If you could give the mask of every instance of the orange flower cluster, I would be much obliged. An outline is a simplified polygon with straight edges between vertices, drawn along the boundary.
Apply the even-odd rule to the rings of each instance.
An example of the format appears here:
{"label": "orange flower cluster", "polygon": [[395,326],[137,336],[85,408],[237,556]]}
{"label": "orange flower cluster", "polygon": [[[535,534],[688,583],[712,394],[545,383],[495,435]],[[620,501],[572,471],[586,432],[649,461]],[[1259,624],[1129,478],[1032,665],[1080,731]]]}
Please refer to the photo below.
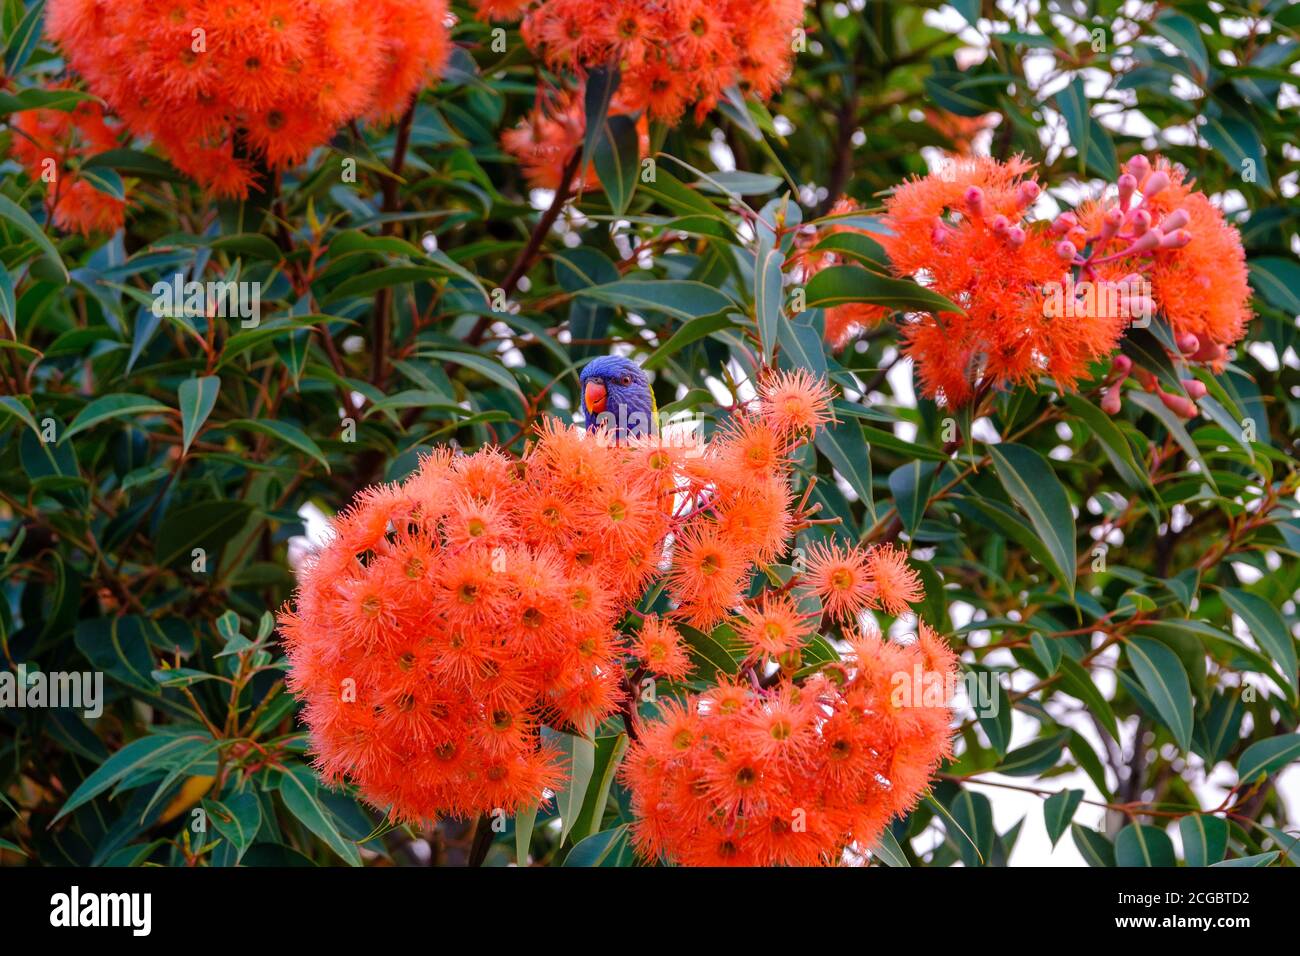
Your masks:
{"label": "orange flower cluster", "polygon": [[1026,221],[1027,212],[1042,190],[1030,173],[1031,164],[1017,157],[1006,163],[983,157],[949,160],[942,172],[904,183],[886,201],[883,223],[893,234],[880,238],[898,275],[927,277],[927,285],[960,306],[962,313],[921,314],[904,328],[908,352],[915,358],[924,392],[955,406],[969,402],[981,382],[994,386],[1035,383],[1040,376],[1052,376],[1062,388],[1072,388],[1087,372],[1089,363],[1113,351],[1126,321],[1119,308],[1100,308],[1069,316],[1053,314],[1047,290],[1066,287],[1071,261],[1063,258],[1048,223]]}
{"label": "orange flower cluster", "polygon": [[[506,152],[515,157],[531,187],[554,190],[562,185],[564,167],[582,146],[585,137],[586,125],[581,88],[578,92],[558,91],[552,99],[544,100],[513,128],[502,133],[502,145]],[[597,188],[601,183],[592,163],[575,177],[575,189]],[[640,152],[643,156],[649,151],[649,130],[647,117],[643,114],[636,118]],[[624,115],[630,112],[624,98],[616,94],[609,108],[609,115]]]}
{"label": "orange flower cluster", "polygon": [[40,109],[15,113],[11,121],[15,134],[12,139],[11,153],[33,179],[47,183],[46,203],[56,227],[88,236],[95,232],[112,233],[123,226],[126,203],[100,190],[78,173],[81,161],[120,146],[120,130],[107,123],[101,105],[92,101],[81,101],[69,112],[52,109]]}
{"label": "orange flower cluster", "polygon": [[792,522],[786,456],[790,446],[827,419],[829,398],[824,385],[805,373],[775,375],[762,387],[759,400],[705,447],[647,437],[617,444],[603,431],[588,433],[549,420],[522,461],[490,448],[465,457],[439,450],[403,483],[369,488],[335,521],[333,539],[300,571],[296,605],[279,616],[291,667],[289,685],[303,701],[319,768],[329,779],[351,778],[366,798],[398,819],[415,821],[529,804],[562,778],[554,753],[538,742],[541,724],[586,731],[616,710],[623,695],[624,659],[629,650],[652,672],[676,678],[685,675],[688,661],[673,623],[647,618],[629,649],[617,627],[654,578],[666,574],[677,618],[708,627],[742,602],[755,561],[771,561],[786,548]]}
{"label": "orange flower cluster", "polygon": [[[957,407],[987,388],[1034,383],[1048,375],[1062,388],[1072,388],[1089,373],[1089,364],[1112,353],[1128,325],[1160,313],[1170,323],[1182,358],[1222,367],[1229,346],[1240,340],[1251,315],[1244,253],[1239,235],[1204,194],[1193,190],[1182,169],[1140,155],[1129,161],[1112,194],[1048,221],[1027,218],[1042,189],[1029,172],[1033,165],[1018,157],[1004,163],[985,157],[949,158],[938,172],[904,183],[886,200],[882,223],[891,233],[877,236],[896,275],[913,277],[958,305],[962,312],[919,313],[903,327],[925,394]],[[1113,414],[1119,407],[1119,384],[1131,372],[1179,415],[1193,417],[1205,385],[1186,380],[1186,396],[1164,393],[1149,370],[1135,369],[1125,356],[1116,357],[1115,379],[1102,407]],[[886,314],[878,305],[850,305],[827,310],[827,337],[838,347]],[[806,235],[801,263],[807,275],[839,259],[819,256]],[[842,200],[835,212],[851,212],[853,204]],[[846,226],[831,224],[822,232],[842,231]]]}
{"label": "orange flower cluster", "polygon": [[1249,304],[1251,295],[1243,246],[1237,229],[1225,221],[1222,212],[1186,178],[1186,171],[1160,157],[1153,164],[1143,155],[1129,161],[1113,198],[1081,207],[1077,220],[1084,235],[1093,237],[1091,267],[1110,276],[1141,272],[1151,282],[1151,299],[1167,320],[1183,352],[1196,361],[1208,361],[1221,368],[1228,348],[1241,339],[1253,314]]}
{"label": "orange flower cluster", "polygon": [[150,0],[49,0],[46,27],[94,93],[108,102],[133,133],[154,139],[165,148],[174,164],[220,197],[244,197],[255,179],[257,163],[280,170],[298,163],[348,121],[362,117],[384,122],[402,111],[413,94],[442,67],[449,53],[446,0],[211,0],[161,5]]}
{"label": "orange flower cluster", "polygon": [[[478,0],[479,16],[500,21],[523,16],[522,33],[529,46],[541,52],[549,68],[582,77],[595,68],[616,67],[620,72],[621,111],[677,124],[688,106],[694,103],[697,120],[713,108],[730,87],[765,98],[773,94],[789,74],[804,5],[802,0],[662,0],[650,4],[639,0],[501,0]],[[539,109],[530,124],[536,130],[529,141],[552,148],[563,146],[572,138],[560,127],[543,128],[556,111]],[[570,154],[566,152],[547,168],[561,169]],[[521,133],[506,147],[519,156]]]}
{"label": "orange flower cluster", "polygon": [[847,847],[860,852],[872,847],[891,818],[912,808],[942,759],[950,754],[951,692],[956,680],[956,658],[946,644],[922,624],[918,641],[906,647],[871,636],[851,640],[852,655],[799,685],[785,681],[765,691],[726,681],[682,705],[662,704],[659,719],[645,725],[619,771],[632,794],[634,846],[646,857],[703,866],[836,865]]}

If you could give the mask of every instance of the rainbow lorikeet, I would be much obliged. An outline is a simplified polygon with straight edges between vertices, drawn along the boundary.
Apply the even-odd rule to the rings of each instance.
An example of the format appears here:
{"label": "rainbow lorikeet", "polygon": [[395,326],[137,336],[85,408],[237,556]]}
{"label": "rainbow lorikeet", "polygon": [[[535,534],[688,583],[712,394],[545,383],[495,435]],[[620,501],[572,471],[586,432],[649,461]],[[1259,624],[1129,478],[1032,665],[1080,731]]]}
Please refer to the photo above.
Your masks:
{"label": "rainbow lorikeet", "polygon": [[637,364],[626,358],[618,356],[601,356],[589,362],[580,373],[581,404],[588,432],[604,424],[616,438],[635,437],[658,434],[657,406],[646,374]]}

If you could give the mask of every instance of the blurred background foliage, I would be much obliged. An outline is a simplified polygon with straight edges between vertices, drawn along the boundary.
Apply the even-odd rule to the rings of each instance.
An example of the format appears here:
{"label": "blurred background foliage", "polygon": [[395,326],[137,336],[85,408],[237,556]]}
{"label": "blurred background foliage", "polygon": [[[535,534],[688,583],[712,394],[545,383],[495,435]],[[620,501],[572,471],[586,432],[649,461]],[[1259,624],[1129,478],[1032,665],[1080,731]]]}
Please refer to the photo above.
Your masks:
{"label": "blurred background foliage", "polygon": [[[0,510],[0,636],[6,668],[105,672],[108,702],[98,721],[71,710],[0,710],[0,861],[11,864],[457,864],[469,850],[464,820],[424,831],[388,830],[380,813],[316,782],[268,616],[292,594],[292,563],[314,525],[367,483],[403,476],[433,443],[520,445],[541,414],[573,415],[579,367],[589,356],[622,349],[653,368],[659,408],[714,418],[764,360],[826,373],[842,393],[837,422],[799,462],[799,479],[841,524],[804,533],[908,544],[928,586],[924,616],[952,640],[971,672],[996,679],[997,716],[960,712],[958,755],[919,810],[895,825],[872,859],[883,865],[991,865],[1042,858],[1070,830],[1055,859],[1102,865],[1294,864],[1296,792],[1276,785],[1297,755],[1297,420],[1299,416],[1296,77],[1300,7],[1282,0],[1236,3],[1035,2],[853,3],[810,4],[807,43],[784,90],[767,105],[735,98],[699,122],[650,130],[653,182],[625,136],[593,143],[605,188],[588,190],[545,231],[550,195],[529,190],[499,140],[532,106],[546,74],[511,26],[504,53],[459,4],[455,54],[443,78],[395,129],[350,128],[246,203],[212,203],[142,142],[90,161],[95,183],[130,195],[127,229],[110,237],[62,236],[46,225],[42,185],[7,161],[0,200]],[[1156,402],[1101,414],[1096,387],[1061,396],[1051,385],[989,396],[979,408],[953,412],[917,398],[892,325],[835,353],[822,343],[817,303],[796,314],[756,294],[771,266],[755,269],[755,226],[780,253],[842,193],[873,210],[884,192],[951,151],[1039,161],[1047,211],[1089,195],[1135,152],[1160,152],[1185,166],[1243,230],[1259,317],[1195,420],[1183,424]],[[488,863],[628,864],[626,799],[612,774],[625,742],[612,723],[529,833],[511,821],[488,852]],[[40,36],[41,3],[4,0],[0,121],[39,104],[64,64]],[[154,316],[150,287],[175,275],[262,283],[261,324]],[[735,668],[724,634],[699,636],[701,666]],[[994,810],[1009,787],[1042,806],[1017,820]],[[194,807],[207,811],[207,832],[194,832]],[[1014,853],[1031,829],[1040,850]]]}

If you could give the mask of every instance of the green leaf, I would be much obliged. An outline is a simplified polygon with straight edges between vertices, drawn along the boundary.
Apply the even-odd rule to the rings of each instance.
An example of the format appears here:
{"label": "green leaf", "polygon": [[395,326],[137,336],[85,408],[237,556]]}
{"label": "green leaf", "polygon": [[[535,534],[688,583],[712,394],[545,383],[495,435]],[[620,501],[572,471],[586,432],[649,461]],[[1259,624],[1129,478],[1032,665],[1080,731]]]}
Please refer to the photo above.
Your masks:
{"label": "green leaf", "polygon": [[1153,28],[1181,52],[1195,69],[1195,77],[1205,78],[1209,71],[1209,59],[1204,40],[1195,21],[1183,14],[1167,8],[1152,23]]}
{"label": "green leaf", "polygon": [[279,791],[286,808],[313,833],[346,862],[357,867],[362,865],[359,851],[355,843],[342,834],[331,812],[321,803],[317,778],[310,768],[303,766],[291,766],[280,773]]}
{"label": "green leaf", "polygon": [[575,734],[566,734],[563,741],[569,772],[568,788],[557,798],[562,824],[560,843],[564,842],[578,819],[595,767],[595,743],[591,737]]}
{"label": "green leaf", "polygon": [[765,229],[761,233],[757,248],[754,272],[754,311],[764,362],[770,363],[775,350],[781,324],[789,320],[785,317],[783,298],[783,273],[784,255],[780,247],[773,242],[770,232]]}
{"label": "green leaf", "polygon": [[1291,763],[1300,759],[1300,733],[1291,733],[1257,741],[1246,748],[1237,761],[1238,777],[1242,784],[1253,782],[1260,776],[1274,773]]}
{"label": "green leaf", "polygon": [[146,396],[126,393],[114,393],[96,399],[84,407],[77,415],[61,439],[66,440],[79,433],[105,421],[130,415],[141,415],[167,412],[172,411],[168,406]]}
{"label": "green leaf", "polygon": [[40,429],[30,410],[17,398],[13,396],[0,396],[0,416],[9,416],[17,418],[27,426],[39,439]]}
{"label": "green leaf", "polygon": [[939,465],[934,462],[924,462],[914,459],[891,472],[888,479],[890,490],[894,497],[894,504],[905,531],[910,535],[914,533],[917,526],[923,518]]}
{"label": "green leaf", "polygon": [[1249,279],[1256,292],[1269,302],[1292,317],[1300,315],[1300,265],[1289,259],[1265,256],[1252,259],[1249,263]]}
{"label": "green leaf", "polygon": [[734,171],[716,171],[708,173],[708,179],[703,179],[693,184],[698,188],[706,190],[720,191],[726,194],[741,196],[760,196],[769,194],[780,188],[785,181],[778,176],[736,170]]}
{"label": "green leaf", "polygon": [[1203,867],[1212,865],[1223,859],[1227,847],[1228,827],[1226,822],[1221,818],[1205,814],[1190,814],[1179,819],[1179,828],[1183,846],[1184,858],[1189,867]]}
{"label": "green leaf", "polygon": [[860,426],[855,422],[840,422],[818,430],[815,439],[815,445],[830,462],[837,472],[847,481],[859,498],[866,506],[869,514],[874,515],[874,504],[872,492],[872,470],[869,452],[870,447],[864,440]]}
{"label": "green leaf", "polygon": [[187,379],[181,383],[178,393],[183,429],[183,452],[187,453],[199,430],[207,419],[215,404],[221,384],[219,376],[205,376]]}
{"label": "green leaf", "polygon": [[1014,776],[1037,776],[1056,765],[1067,739],[1066,735],[1057,735],[1049,738],[1038,739],[1009,753],[1006,757],[996,768],[999,773]]}
{"label": "green leaf", "polygon": [[1002,443],[988,446],[997,477],[1009,496],[1026,514],[1051,555],[1056,566],[1052,570],[1065,586],[1070,596],[1074,595],[1076,564],[1075,541],[1076,533],[1075,522],[1065,490],[1052,469],[1039,453],[1025,446],[1011,443]]}
{"label": "green leaf", "polygon": [[965,866],[971,867],[983,865],[991,856],[996,832],[994,828],[991,802],[986,795],[963,788],[951,804],[951,819],[959,827],[964,839],[954,840]]}
{"label": "green leaf", "polygon": [[234,846],[236,854],[235,861],[239,861],[255,839],[262,822],[260,803],[256,795],[249,791],[229,796],[223,801],[205,800],[201,803],[216,830]]}
{"label": "green leaf", "polygon": [[1117,173],[1117,160],[1114,145],[1105,129],[1092,117],[1082,78],[1077,76],[1055,97],[1055,103],[1065,122],[1071,144],[1076,148],[1081,166],[1091,172],[1112,180]]}
{"label": "green leaf", "polygon": [[1283,678],[1291,687],[1292,699],[1296,700],[1298,663],[1295,641],[1282,615],[1270,602],[1258,596],[1238,589],[1222,588],[1220,592],[1230,609],[1244,621],[1252,637],[1280,667]]}
{"label": "green leaf", "polygon": [[85,92],[72,89],[50,89],[31,87],[9,92],[0,92],[0,114],[38,109],[71,112],[82,102],[90,101],[95,102],[96,98]]}
{"label": "green leaf", "polygon": [[900,310],[911,310],[938,313],[962,313],[961,309],[947,298],[909,280],[886,277],[857,266],[843,265],[829,267],[818,272],[807,284],[805,291],[805,308],[825,308],[854,303],[874,304]]}
{"label": "green leaf", "polygon": [[1068,789],[1053,794],[1044,801],[1043,810],[1046,829],[1053,848],[1067,828],[1071,826],[1074,815],[1084,796],[1084,790]]}
{"label": "green leaf", "polygon": [[323,452],[313,439],[296,426],[277,419],[254,420],[250,419],[237,419],[223,424],[221,428],[249,431],[269,436],[282,442],[311,457],[322,465],[329,472],[330,466]]}
{"label": "green leaf", "polygon": [[253,505],[247,501],[219,499],[195,502],[170,510],[159,528],[155,544],[155,559],[160,566],[170,567],[182,558],[189,559],[194,549],[201,548],[207,553],[210,572],[222,546],[244,528],[254,510]]}
{"label": "green leaf", "polygon": [[448,351],[435,350],[420,353],[422,357],[445,363],[459,365],[469,369],[497,384],[518,397],[522,403],[524,399],[518,382],[512,373],[499,361],[476,352]]}
{"label": "green leaf", "polygon": [[17,340],[16,316],[17,314],[15,292],[12,278],[7,268],[0,261],[0,315],[8,326],[12,337]]}
{"label": "green leaf", "polygon": [[627,844],[627,825],[621,825],[612,829],[595,834],[582,840],[575,845],[565,858],[563,867],[598,867],[619,863]]}
{"label": "green leaf", "polygon": [[592,782],[588,787],[586,797],[576,822],[574,833],[579,840],[599,831],[605,814],[611,789],[618,769],[629,743],[626,733],[619,733],[613,736],[602,736],[595,739],[596,750]]}
{"label": "green leaf", "polygon": [[1177,864],[1172,842],[1164,831],[1152,826],[1141,824],[1130,824],[1122,829],[1116,836],[1115,845],[1115,862],[1118,867],[1172,867]]}
{"label": "green leaf", "polygon": [[712,634],[706,633],[687,625],[678,625],[678,630],[687,646],[693,665],[700,675],[711,680],[716,673],[735,674],[739,671],[739,660]]}
{"label": "green leaf", "polygon": [[641,363],[642,369],[653,370],[660,367],[672,356],[691,344],[722,330],[734,327],[734,323],[724,314],[714,314],[693,319],[680,326],[667,341],[662,344]]}
{"label": "green leaf", "polygon": [[1089,867],[1106,868],[1115,866],[1115,851],[1110,841],[1102,834],[1074,823],[1070,825],[1072,840]]}
{"label": "green leaf", "polygon": [[814,254],[832,253],[846,259],[852,259],[872,271],[886,274],[889,269],[889,259],[883,247],[878,241],[860,232],[843,231],[828,233],[813,249]]}
{"label": "green leaf", "polygon": [[55,822],[107,790],[130,774],[146,768],[166,766],[168,759],[196,744],[204,745],[212,743],[210,735],[191,732],[178,733],[174,731],[157,733],[128,743],[116,752],[80,783],[51,822]]}
{"label": "green leaf", "polygon": [[1201,132],[1208,144],[1221,155],[1231,168],[1233,175],[1240,175],[1247,167],[1247,162],[1253,166],[1256,181],[1266,189],[1272,191],[1272,184],[1268,169],[1265,148],[1255,127],[1246,118],[1219,109],[1219,115],[1213,115],[1207,110]]}
{"label": "green leaf", "polygon": [[42,31],[45,4],[43,0],[38,0],[27,11],[9,38],[5,49],[4,64],[6,76],[13,77],[22,69],[38,45]]}
{"label": "green leaf", "polygon": [[1193,701],[1186,672],[1177,655],[1166,646],[1155,639],[1135,636],[1130,638],[1125,646],[1129,661],[1142,686],[1150,697],[1154,706],[1182,750],[1186,750],[1190,745],[1193,721]]}
{"label": "green leaf", "polygon": [[120,175],[116,171],[109,169],[92,169],[82,170],[81,178],[87,181],[97,190],[120,202],[126,202],[126,190]]}
{"label": "green leaf", "polygon": [[684,321],[737,308],[728,296],[705,283],[693,280],[664,279],[660,280],[621,279],[611,283],[586,287],[577,291],[576,296],[591,298],[606,304],[634,311],[647,311],[663,313]]}
{"label": "green leaf", "polygon": [[585,169],[591,161],[601,134],[603,124],[621,80],[621,75],[616,66],[599,66],[588,73],[584,90],[584,116],[585,130],[580,169]]}
{"label": "green leaf", "polygon": [[213,240],[210,245],[213,250],[231,253],[237,256],[276,262],[282,258],[282,252],[272,239],[262,233],[237,233],[222,236]]}
{"label": "green leaf", "polygon": [[1110,703],[1100,692],[1086,669],[1068,656],[1063,656],[1060,660],[1061,675],[1059,681],[1061,689],[1083,702],[1089,713],[1096,717],[1099,723],[1116,742],[1120,742],[1117,720]]}
{"label": "green leaf", "polygon": [[1233,868],[1238,867],[1262,867],[1271,865],[1280,855],[1278,851],[1270,851],[1268,852],[1225,860],[1211,865],[1213,867]]}
{"label": "green leaf", "polygon": [[29,215],[6,196],[0,195],[0,217],[9,222],[35,243],[49,263],[57,267],[65,283],[70,282],[70,276],[59,254],[42,229]]}
{"label": "green leaf", "polygon": [[592,154],[592,162],[614,213],[621,216],[626,210],[636,187],[640,159],[639,136],[635,120],[625,115],[607,115],[599,125]]}
{"label": "green leaf", "polygon": [[885,827],[875,845],[869,849],[872,856],[881,860],[891,867],[896,868],[911,867],[904,852],[890,828]]}
{"label": "green leaf", "polygon": [[535,802],[521,809],[516,813],[514,821],[515,825],[516,858],[517,865],[522,867],[528,865],[529,850],[538,811],[539,805]]}
{"label": "green leaf", "polygon": [[81,167],[82,171],[99,169],[114,170],[124,175],[154,181],[184,182],[186,178],[169,163],[161,158],[133,149],[120,148],[106,151],[89,158]]}
{"label": "green leaf", "polygon": [[431,266],[407,265],[395,265],[371,270],[351,277],[343,281],[321,300],[324,306],[352,297],[369,296],[379,290],[405,284],[423,281],[432,282],[437,279],[445,278],[447,270]]}

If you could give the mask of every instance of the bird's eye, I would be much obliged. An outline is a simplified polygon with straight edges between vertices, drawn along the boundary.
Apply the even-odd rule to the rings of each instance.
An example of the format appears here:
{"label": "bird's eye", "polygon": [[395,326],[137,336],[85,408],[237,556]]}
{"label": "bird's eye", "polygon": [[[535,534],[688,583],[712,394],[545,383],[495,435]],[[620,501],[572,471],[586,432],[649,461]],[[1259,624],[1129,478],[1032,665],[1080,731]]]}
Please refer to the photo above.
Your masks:
{"label": "bird's eye", "polygon": [[627,386],[631,384],[631,380],[630,376],[621,376],[620,383],[623,386]]}

